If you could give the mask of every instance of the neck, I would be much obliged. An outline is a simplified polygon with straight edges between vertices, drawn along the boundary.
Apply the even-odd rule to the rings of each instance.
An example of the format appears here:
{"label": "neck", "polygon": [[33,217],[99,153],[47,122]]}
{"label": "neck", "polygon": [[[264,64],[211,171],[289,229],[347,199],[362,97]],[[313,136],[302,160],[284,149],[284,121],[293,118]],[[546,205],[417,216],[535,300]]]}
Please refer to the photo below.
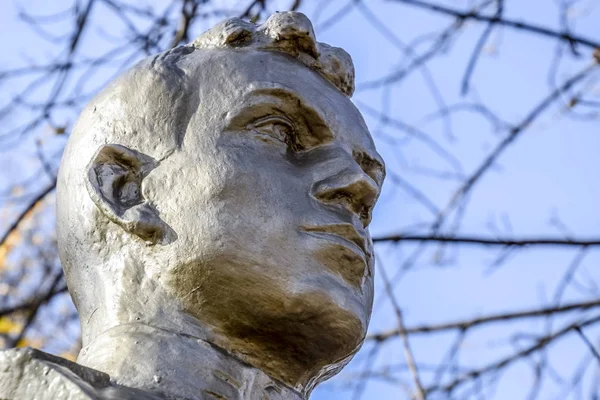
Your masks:
{"label": "neck", "polygon": [[199,400],[209,398],[220,398],[234,400],[267,399],[304,400],[301,394],[272,379],[263,372],[241,361],[219,348],[200,338],[142,324],[125,324],[110,329],[96,338],[82,350],[77,361],[83,365],[109,374],[117,384],[162,393],[169,396],[189,400]]}

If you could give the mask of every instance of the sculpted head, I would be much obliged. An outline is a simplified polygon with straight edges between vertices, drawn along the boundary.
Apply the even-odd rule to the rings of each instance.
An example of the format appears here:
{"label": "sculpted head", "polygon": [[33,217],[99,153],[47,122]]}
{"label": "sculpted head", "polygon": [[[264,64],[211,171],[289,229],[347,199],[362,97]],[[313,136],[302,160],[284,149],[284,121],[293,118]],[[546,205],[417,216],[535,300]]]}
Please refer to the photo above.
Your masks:
{"label": "sculpted head", "polygon": [[362,344],[369,321],[373,297],[373,251],[367,228],[384,176],[384,168],[363,119],[349,98],[353,90],[354,71],[350,57],[342,50],[316,42],[310,21],[300,13],[277,13],[259,27],[237,19],[226,20],[191,43],[144,60],[109,85],[82,111],[64,154],[57,188],[59,248],[70,291],[80,314],[84,346],[109,329],[122,324],[146,324],[186,334],[200,336],[293,387],[306,391],[344,365]]}

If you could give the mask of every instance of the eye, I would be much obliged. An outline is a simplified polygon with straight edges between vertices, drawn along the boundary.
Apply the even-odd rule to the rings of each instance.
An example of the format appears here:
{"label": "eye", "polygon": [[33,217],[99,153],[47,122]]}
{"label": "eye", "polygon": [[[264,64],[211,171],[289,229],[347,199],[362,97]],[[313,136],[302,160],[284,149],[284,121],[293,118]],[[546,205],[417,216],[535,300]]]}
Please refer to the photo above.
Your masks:
{"label": "eye", "polygon": [[257,133],[269,136],[288,145],[292,145],[295,140],[295,132],[292,123],[286,118],[279,116],[269,116],[260,119],[252,124],[251,124],[250,128]]}

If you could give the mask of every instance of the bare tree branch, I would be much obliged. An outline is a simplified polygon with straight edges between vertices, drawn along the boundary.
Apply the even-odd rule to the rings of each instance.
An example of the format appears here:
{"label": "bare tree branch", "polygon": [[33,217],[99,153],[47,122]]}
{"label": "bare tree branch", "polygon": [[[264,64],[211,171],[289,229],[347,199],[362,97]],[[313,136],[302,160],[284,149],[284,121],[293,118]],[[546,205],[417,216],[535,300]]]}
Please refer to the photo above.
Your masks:
{"label": "bare tree branch", "polygon": [[6,240],[14,230],[16,230],[18,226],[21,222],[29,213],[37,205],[49,194],[54,190],[56,186],[56,182],[54,182],[37,195],[17,216],[11,224],[0,238],[0,246],[2,246]]}
{"label": "bare tree branch", "polygon": [[425,389],[427,393],[442,391],[448,394],[452,392],[458,387],[471,379],[480,377],[485,374],[503,369],[512,363],[530,355],[535,352],[540,350],[571,332],[596,323],[600,322],[600,316],[580,322],[572,323],[568,325],[556,332],[536,340],[534,344],[518,352],[486,366],[472,370],[466,373],[462,374],[457,378],[444,385],[436,386],[431,386]]}
{"label": "bare tree branch", "polygon": [[600,307],[600,299],[596,299],[591,301],[573,303],[565,305],[520,311],[509,313],[494,314],[476,318],[434,325],[425,325],[407,328],[402,332],[397,329],[386,332],[371,334],[366,339],[381,342],[405,334],[419,334],[451,330],[456,330],[465,331],[476,326],[503,321],[511,321],[526,318],[550,316],[568,312],[589,310],[590,309]]}
{"label": "bare tree branch", "polygon": [[425,400],[426,396],[422,385],[410,345],[404,325],[404,322],[402,312],[397,302],[390,282],[385,272],[384,268],[379,268],[379,272],[382,276],[386,292],[395,312],[398,326],[398,334],[402,339],[405,356],[416,390],[416,398],[419,400]]}
{"label": "bare tree branch", "polygon": [[554,90],[535,107],[527,115],[518,125],[514,126],[506,136],[484,160],[476,170],[468,177],[464,183],[455,193],[446,207],[439,215],[435,222],[432,225],[432,231],[436,233],[443,223],[446,217],[462,200],[473,188],[480,179],[490,168],[507,148],[563,93],[584,79],[593,70],[599,66],[595,62],[588,66],[567,80],[559,87]]}
{"label": "bare tree branch", "polygon": [[489,246],[514,246],[518,247],[535,246],[558,246],[577,247],[600,246],[600,238],[596,239],[571,239],[546,237],[511,239],[501,239],[487,238],[483,236],[477,236],[455,235],[450,236],[440,235],[429,235],[402,234],[396,235],[377,237],[373,238],[373,243],[394,242],[425,242],[446,243],[467,244]]}
{"label": "bare tree branch", "polygon": [[[471,76],[474,72],[475,66],[483,48],[489,37],[494,27],[493,23],[489,22],[486,27],[483,33],[479,39],[476,45],[472,55],[470,59],[464,76],[461,85],[461,94],[464,95],[469,91],[469,83]],[[497,10],[495,16],[496,18],[500,18],[503,12],[504,0],[496,0],[497,6]]]}
{"label": "bare tree branch", "polygon": [[487,16],[471,11],[461,11],[433,3],[420,0],[393,0],[393,1],[421,8],[454,17],[460,20],[472,20],[489,23],[493,25],[500,25],[555,39],[565,41],[571,44],[578,44],[595,49],[600,47],[600,42],[587,38],[573,35],[568,32],[562,32],[556,31],[543,27],[525,22],[502,18],[498,15],[491,16]]}
{"label": "bare tree branch", "polygon": [[588,347],[593,355],[600,364],[600,355],[593,344],[591,342],[580,327],[576,327],[575,330],[579,335]]}

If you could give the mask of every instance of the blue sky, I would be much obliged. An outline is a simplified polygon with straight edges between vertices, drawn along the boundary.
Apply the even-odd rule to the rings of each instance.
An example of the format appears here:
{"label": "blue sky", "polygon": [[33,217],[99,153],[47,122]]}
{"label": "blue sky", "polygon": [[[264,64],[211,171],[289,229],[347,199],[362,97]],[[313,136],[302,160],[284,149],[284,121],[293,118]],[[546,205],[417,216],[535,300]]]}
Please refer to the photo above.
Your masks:
{"label": "blue sky", "polygon": [[[459,233],[515,236],[560,236],[564,233],[549,221],[558,218],[576,238],[598,236],[600,188],[596,181],[600,170],[598,122],[567,117],[564,102],[559,102],[524,132],[474,188]],[[408,326],[446,321],[547,304],[577,249],[534,248],[513,254],[500,268],[489,267],[498,254],[498,250],[466,246],[440,252],[447,263],[438,263],[439,246],[429,246],[413,268],[396,284],[395,291]],[[358,91],[353,98],[357,103],[381,110],[384,103],[390,116],[419,127],[461,162],[455,174],[469,175],[503,137],[482,118],[466,112],[453,114],[450,123],[452,135],[443,119],[426,120],[440,105],[419,72],[389,90],[361,90],[367,83],[406,66],[411,60],[369,22],[369,12],[357,6],[330,25],[324,23],[350,2],[336,0],[316,12],[326,2],[306,1],[303,11],[312,17],[319,40],[346,49],[355,61]],[[507,29],[495,29],[471,79],[472,91],[463,98],[459,87],[469,57],[485,26],[467,22],[445,54],[427,63],[446,105],[479,99],[506,121],[517,123],[549,93],[548,73],[557,42]],[[443,208],[461,181],[435,178],[415,172],[420,168],[450,171],[453,164],[419,142],[364,113],[389,170],[416,186],[439,208]],[[388,179],[370,229],[374,237],[406,231],[412,226],[433,220],[432,213]],[[375,25],[391,29],[399,41],[407,43],[452,24],[452,20],[390,1],[367,1],[368,9],[381,20]],[[0,15],[2,53],[0,65],[7,68],[25,64],[29,58],[47,60],[57,50],[15,21],[16,2],[7,0]],[[476,366],[507,354],[506,336],[517,331],[533,334],[543,333],[543,322],[525,322],[516,327],[492,327],[471,337],[462,348],[462,363]],[[554,28],[560,25],[557,4],[551,0],[508,1],[505,16]],[[0,189],[10,186],[15,176],[25,177],[37,161],[30,141],[15,151],[0,153]],[[501,377],[496,392],[484,398],[507,399],[524,398],[533,380],[530,365],[521,362]],[[591,0],[577,2],[571,13],[576,33],[600,40],[600,8]],[[411,341],[418,363],[439,363],[451,340],[452,335],[422,336]],[[586,255],[575,277],[591,288],[588,295],[567,288],[565,300],[597,297],[599,251],[592,249]],[[315,391],[313,400],[352,398],[352,391],[343,390],[366,357],[364,350],[347,370]],[[581,360],[586,348],[578,337],[570,337],[558,343],[550,356],[555,369],[568,371]],[[416,246],[381,244],[377,250],[388,276],[392,277]],[[397,326],[378,279],[378,293],[371,329],[373,333]],[[404,398],[400,387],[373,379],[362,398],[382,400]],[[378,366],[404,363],[404,358],[399,341],[393,341],[376,357]],[[589,54],[584,52],[580,60],[561,64],[557,75],[563,80],[589,63]],[[19,5],[40,14],[55,8],[57,3],[36,0],[19,1]],[[46,140],[49,155],[65,142],[42,128],[38,134]],[[102,39],[91,39],[81,53],[94,55],[108,46]],[[558,385],[547,383],[541,398],[565,398]],[[93,31],[122,29],[107,17],[98,21]],[[86,85],[92,88],[110,75],[106,72],[90,78]],[[19,86],[3,86],[0,101],[5,101]],[[585,379],[590,382],[598,372],[598,365],[592,365]],[[458,9],[468,4],[465,0],[443,2]],[[423,53],[432,43],[424,40],[416,49]],[[60,123],[73,123],[74,115],[64,114]],[[401,142],[393,147],[386,138],[394,135]],[[588,336],[595,340],[598,332],[592,329]],[[406,373],[401,378],[411,385]],[[592,88],[597,97],[600,87]]]}

